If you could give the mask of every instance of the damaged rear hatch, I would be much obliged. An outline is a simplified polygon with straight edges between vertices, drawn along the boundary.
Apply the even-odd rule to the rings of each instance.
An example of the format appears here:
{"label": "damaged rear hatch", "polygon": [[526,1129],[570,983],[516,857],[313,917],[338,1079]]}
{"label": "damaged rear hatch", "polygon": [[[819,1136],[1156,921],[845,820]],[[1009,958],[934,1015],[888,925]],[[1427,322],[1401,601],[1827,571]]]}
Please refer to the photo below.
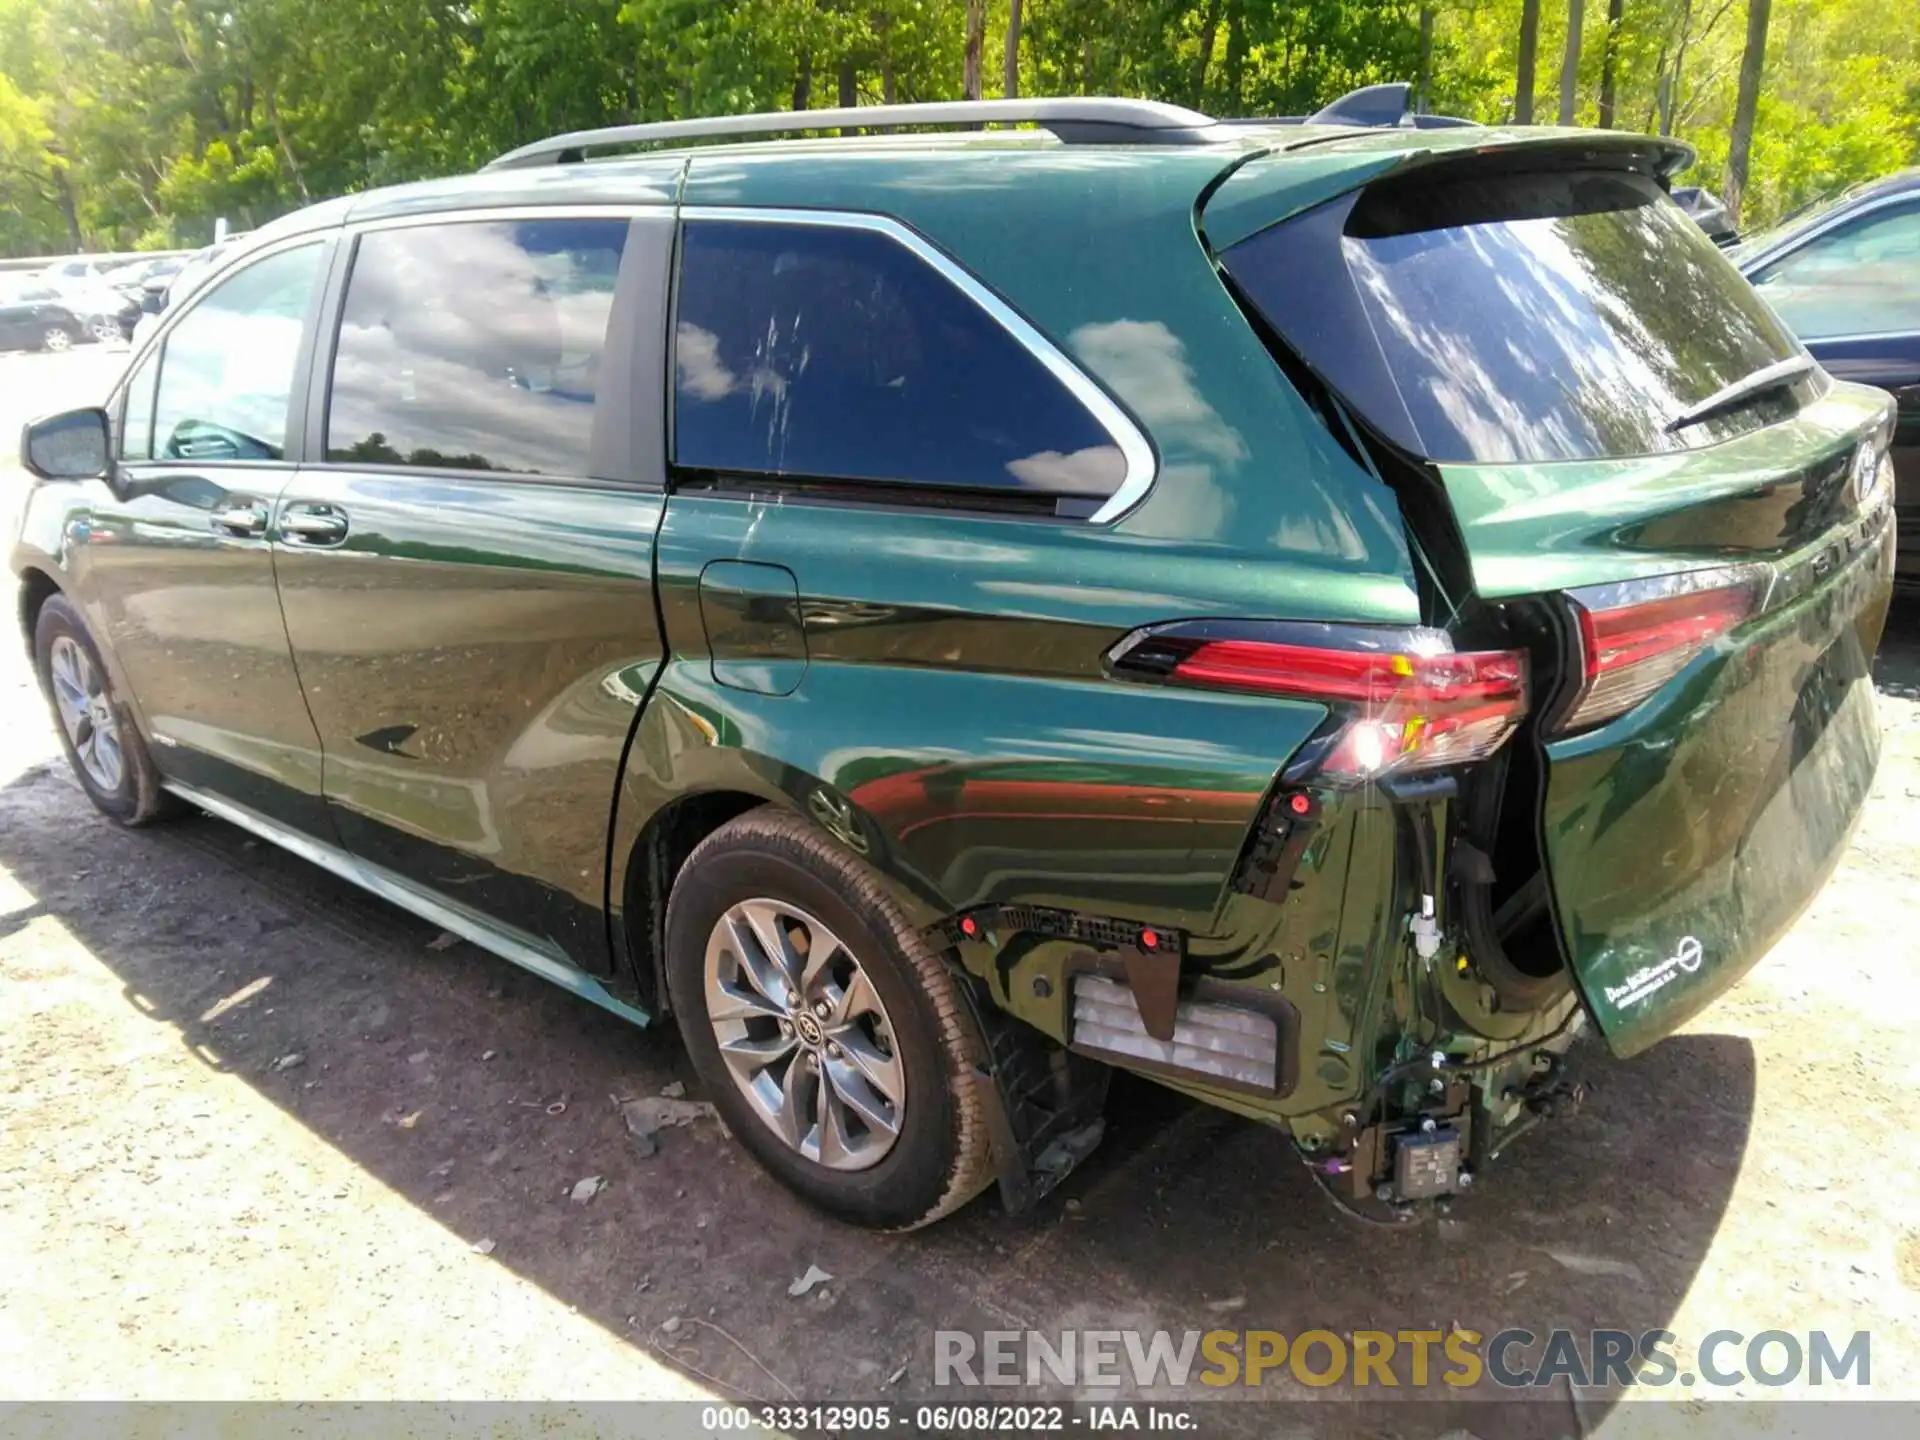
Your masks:
{"label": "damaged rear hatch", "polygon": [[[1223,272],[1286,365],[1364,457],[1394,481],[1450,624],[1531,625],[1536,719],[1519,742],[1538,746],[1537,842],[1545,903],[1567,968],[1613,1050],[1630,1055],[1677,1027],[1758,961],[1817,892],[1847,846],[1879,756],[1869,667],[1884,619],[1892,567],[1890,407],[1884,396],[1827,377],[1665,191],[1685,149],[1645,138],[1485,133],[1350,142],[1335,136],[1312,148],[1313,194],[1289,208],[1281,155],[1245,165],[1216,195],[1223,227],[1204,226]],[[1346,189],[1327,181],[1328,163],[1350,145],[1357,172]],[[1264,196],[1279,222],[1251,226]]]}

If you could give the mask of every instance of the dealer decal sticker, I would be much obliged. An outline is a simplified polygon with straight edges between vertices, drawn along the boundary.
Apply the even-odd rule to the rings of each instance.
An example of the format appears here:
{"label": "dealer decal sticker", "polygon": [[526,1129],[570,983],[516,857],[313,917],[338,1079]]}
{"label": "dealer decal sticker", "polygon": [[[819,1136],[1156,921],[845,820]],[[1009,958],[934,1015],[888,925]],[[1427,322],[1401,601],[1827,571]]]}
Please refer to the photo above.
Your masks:
{"label": "dealer decal sticker", "polygon": [[1632,974],[1620,985],[1608,985],[1605,990],[1607,1001],[1617,1009],[1624,1009],[1641,1002],[1682,974],[1690,975],[1698,971],[1703,961],[1703,947],[1697,938],[1688,935],[1682,939],[1674,954],[1657,963],[1643,967]]}

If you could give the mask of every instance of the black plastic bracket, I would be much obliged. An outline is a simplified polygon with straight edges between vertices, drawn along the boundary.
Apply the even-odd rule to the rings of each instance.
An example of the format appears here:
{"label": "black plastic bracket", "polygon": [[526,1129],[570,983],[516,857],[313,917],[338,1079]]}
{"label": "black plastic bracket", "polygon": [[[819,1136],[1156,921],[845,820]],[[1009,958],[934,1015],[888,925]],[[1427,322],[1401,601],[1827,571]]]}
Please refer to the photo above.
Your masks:
{"label": "black plastic bracket", "polygon": [[1273,793],[1257,823],[1256,833],[1235,876],[1235,889],[1275,904],[1285,902],[1304,853],[1319,827],[1321,804],[1309,791],[1284,788]]}
{"label": "black plastic bracket", "polygon": [[1038,1031],[999,1010],[982,991],[981,983],[953,965],[948,968],[986,1043],[989,1063],[972,1071],[975,1092],[984,1106],[1001,1202],[1008,1215],[1023,1213],[1052,1190],[1096,1147],[1104,1131],[1103,1109],[1110,1072],[1105,1065],[1074,1055]]}
{"label": "black plastic bracket", "polygon": [[957,913],[927,928],[927,935],[944,946],[986,940],[997,934],[1022,933],[1049,939],[1076,940],[1104,951],[1133,946],[1178,958],[1185,950],[1185,937],[1182,931],[1083,913],[1022,904],[980,906]]}

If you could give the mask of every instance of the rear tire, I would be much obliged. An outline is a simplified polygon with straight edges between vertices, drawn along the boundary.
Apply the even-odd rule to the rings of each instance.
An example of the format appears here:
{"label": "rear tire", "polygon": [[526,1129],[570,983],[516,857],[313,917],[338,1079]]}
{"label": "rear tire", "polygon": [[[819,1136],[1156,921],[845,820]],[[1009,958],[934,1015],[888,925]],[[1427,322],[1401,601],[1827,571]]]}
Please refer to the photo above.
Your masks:
{"label": "rear tire", "polygon": [[119,825],[138,828],[166,814],[170,797],[160,789],[158,775],[130,710],[115,690],[107,668],[80,614],[64,596],[55,594],[42,604],[35,623],[34,650],[36,670],[73,772],[96,809]]}
{"label": "rear tire", "polygon": [[69,329],[62,325],[53,325],[46,328],[42,336],[42,348],[50,352],[64,352],[72,347],[75,337]]}
{"label": "rear tire", "polygon": [[907,1230],[933,1222],[977,1195],[993,1178],[985,1114],[972,1078],[985,1059],[984,1045],[942,959],[903,915],[871,872],[800,816],[765,807],[734,819],[697,846],[674,883],[668,906],[666,971],[671,1003],[695,1069],[733,1135],[787,1188],[842,1219],[873,1228]]}

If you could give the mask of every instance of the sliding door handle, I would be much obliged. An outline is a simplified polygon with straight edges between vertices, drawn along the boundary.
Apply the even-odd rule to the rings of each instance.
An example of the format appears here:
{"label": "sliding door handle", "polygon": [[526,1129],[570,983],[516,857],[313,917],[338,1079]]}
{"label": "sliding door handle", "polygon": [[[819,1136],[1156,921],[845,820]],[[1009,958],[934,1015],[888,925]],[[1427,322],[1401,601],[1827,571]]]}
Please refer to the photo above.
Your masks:
{"label": "sliding door handle", "polygon": [[268,513],[264,505],[247,502],[236,502],[215,510],[209,515],[209,525],[215,530],[224,534],[241,537],[257,537],[265,533],[268,521]]}
{"label": "sliding door handle", "polygon": [[325,504],[301,502],[282,506],[278,523],[279,536],[285,543],[312,546],[338,545],[347,537],[349,527],[347,515],[337,507]]}

